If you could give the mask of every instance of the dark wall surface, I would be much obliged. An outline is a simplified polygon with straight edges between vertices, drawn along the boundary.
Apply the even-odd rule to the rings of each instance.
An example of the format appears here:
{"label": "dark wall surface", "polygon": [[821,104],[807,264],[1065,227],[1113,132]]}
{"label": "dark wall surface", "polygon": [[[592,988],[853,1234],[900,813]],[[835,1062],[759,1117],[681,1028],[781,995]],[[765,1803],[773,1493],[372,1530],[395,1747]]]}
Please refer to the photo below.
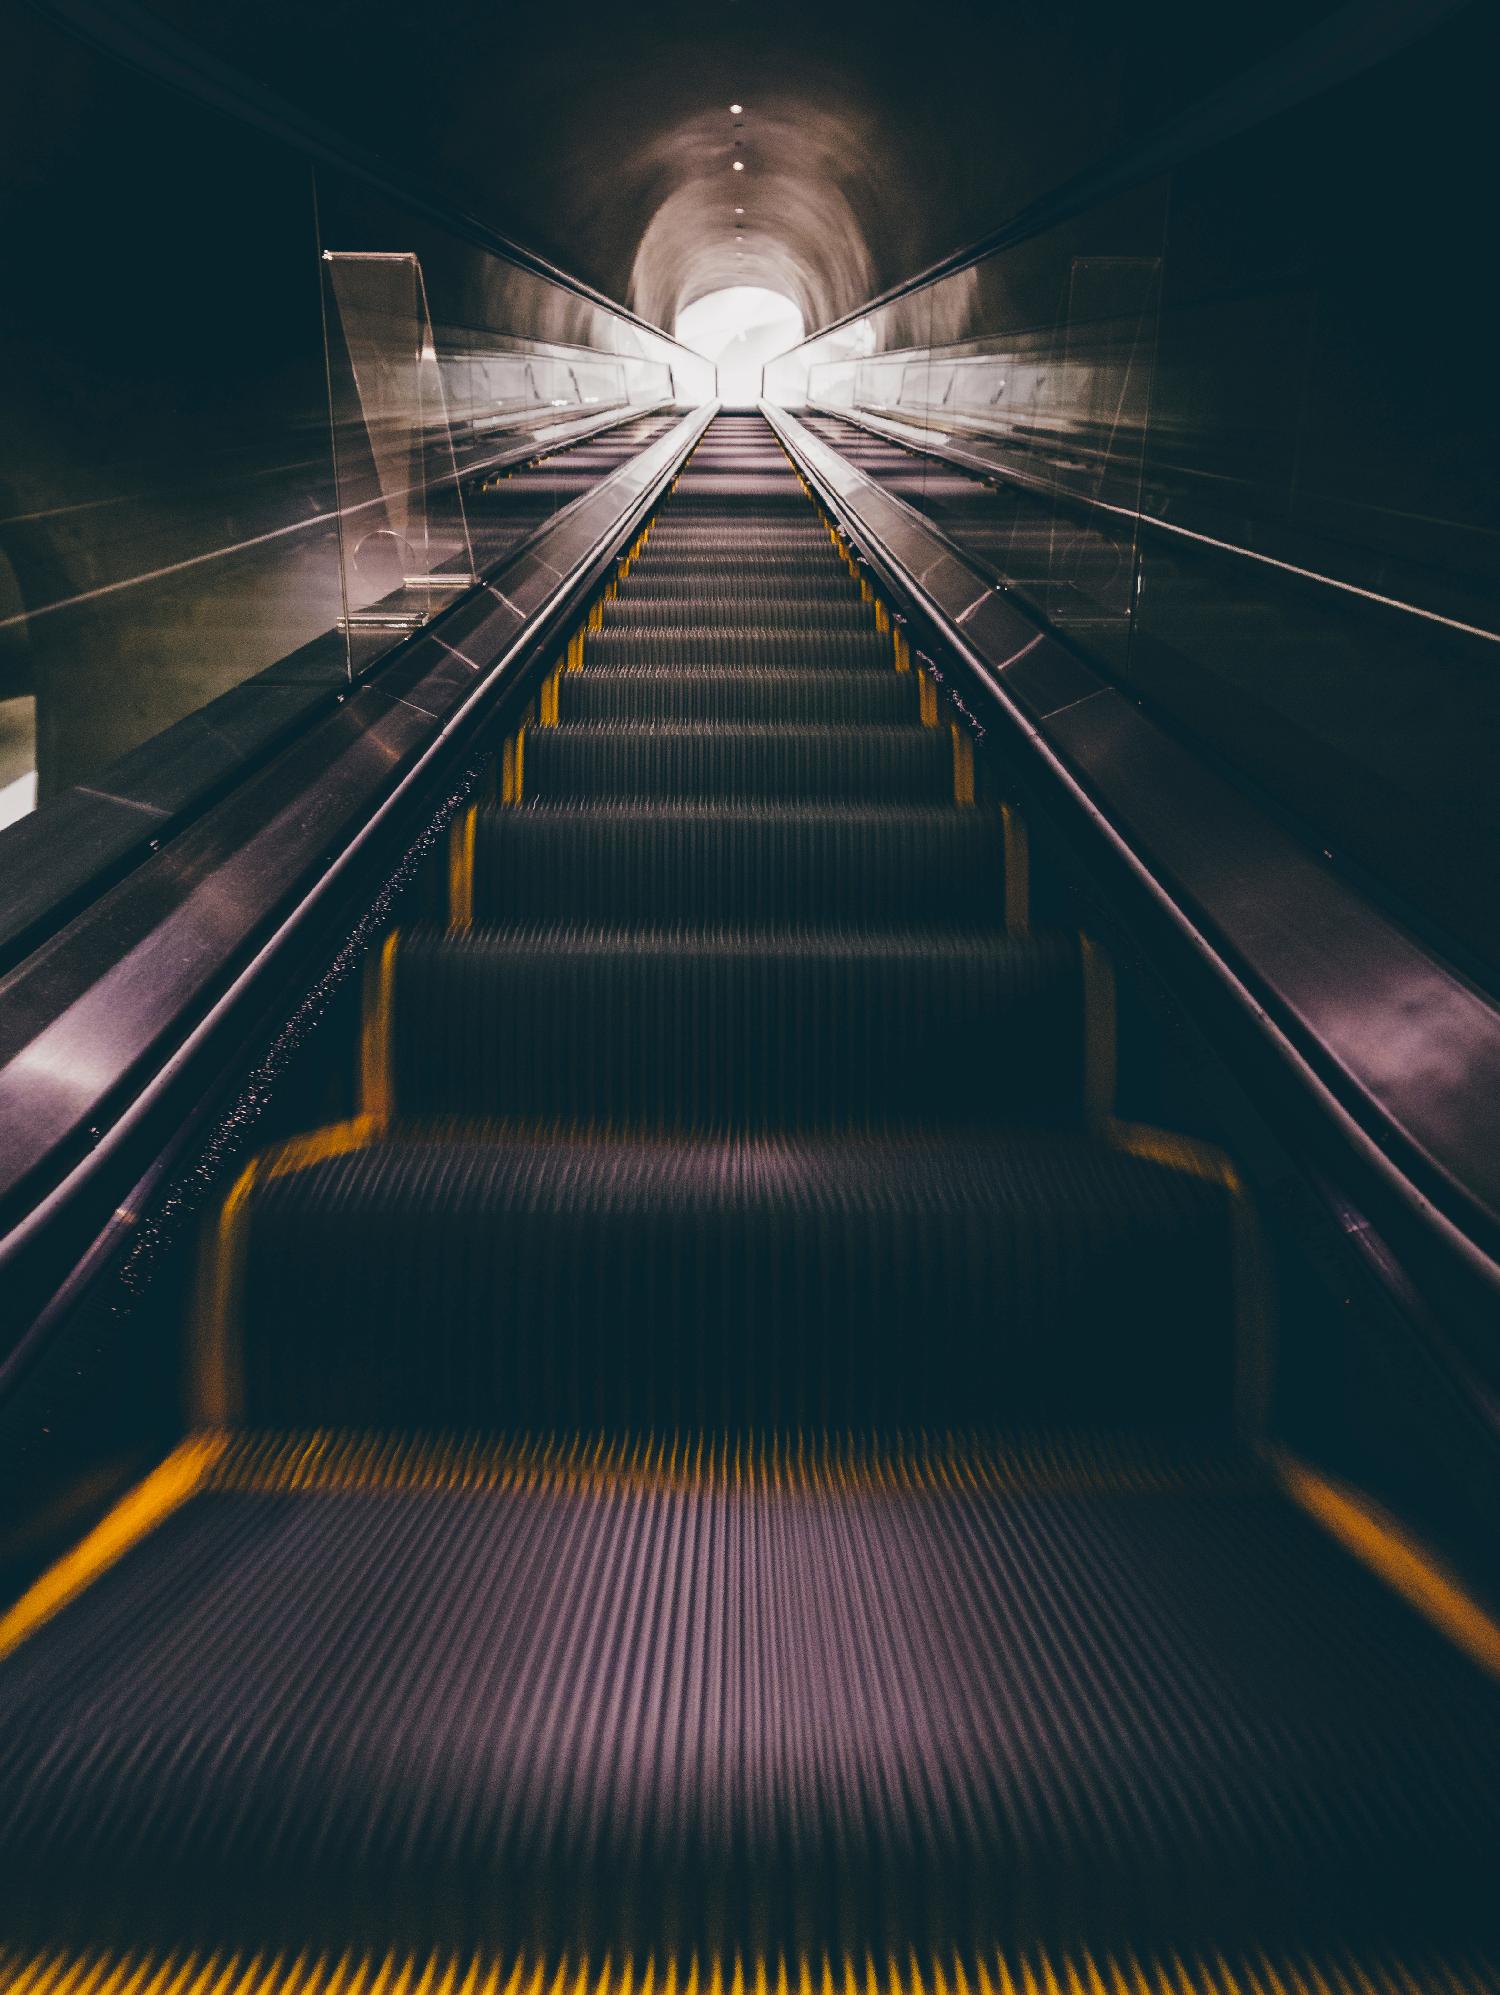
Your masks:
{"label": "dark wall surface", "polygon": [[[1114,0],[874,0],[853,13],[781,0],[676,1],[636,10],[589,1],[556,8],[516,8],[466,0],[426,18],[391,0],[232,0],[208,10],[196,0],[150,0],[156,15],[327,121],[436,178],[474,211],[667,328],[682,305],[728,282],[786,291],[815,327],[987,230],[1082,166],[1232,75],[1329,11],[1326,0],[1228,0],[1214,7],[1163,0],[1127,7]],[[744,206],[744,256],[735,256],[734,206]],[[746,107],[739,130],[728,110],[733,101]]]}

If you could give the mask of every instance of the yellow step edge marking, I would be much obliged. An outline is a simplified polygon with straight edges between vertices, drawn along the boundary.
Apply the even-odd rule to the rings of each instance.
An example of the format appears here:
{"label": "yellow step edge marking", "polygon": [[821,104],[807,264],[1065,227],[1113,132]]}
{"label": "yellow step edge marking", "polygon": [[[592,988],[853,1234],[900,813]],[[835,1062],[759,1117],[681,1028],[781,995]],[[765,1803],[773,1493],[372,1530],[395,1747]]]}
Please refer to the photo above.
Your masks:
{"label": "yellow step edge marking", "polygon": [[1104,1133],[1111,1146],[1186,1174],[1219,1184],[1232,1193],[1243,1194],[1244,1186],[1228,1157],[1211,1145],[1148,1125],[1111,1121]]}
{"label": "yellow step edge marking", "polygon": [[121,1500],[81,1542],[43,1574],[0,1620],[0,1656],[8,1655],[34,1631],[64,1607],[199,1489],[208,1471],[227,1446],[227,1435],[202,1433],[185,1440],[159,1466]]}
{"label": "yellow step edge marking", "polygon": [[950,723],[953,751],[953,782],[955,803],[960,806],[972,806],[975,800],[973,747],[968,734],[955,723]]}
{"label": "yellow step edge marking", "polygon": [[1257,1440],[1262,1435],[1271,1397],[1275,1360],[1275,1310],[1270,1268],[1258,1213],[1248,1190],[1231,1161],[1217,1148],[1171,1132],[1108,1118],[1099,1131],[1110,1146],[1223,1187],[1230,1199],[1231,1249],[1236,1364],[1235,1399],[1240,1431]]}
{"label": "yellow step edge marking", "polygon": [[189,1401],[195,1418],[209,1425],[226,1425],[241,1398],[238,1340],[235,1333],[236,1306],[244,1258],[250,1198],[259,1176],[261,1160],[254,1157],[242,1171],[224,1200],[214,1227],[205,1235],[190,1360]]}
{"label": "yellow step edge marking", "polygon": [[1500,1676],[1500,1624],[1467,1592],[1460,1580],[1372,1499],[1305,1466],[1288,1455],[1272,1455],[1277,1474],[1291,1497],[1337,1540],[1449,1640],[1489,1673]]}
{"label": "yellow step edge marking", "polygon": [[448,898],[448,921],[451,929],[465,930],[472,926],[474,893],[474,860],[478,804],[473,802],[452,821],[449,833]]}
{"label": "yellow step edge marking", "polygon": [[1178,1462],[1169,1453],[1072,1446],[1063,1441],[1023,1448],[942,1433],[892,1443],[822,1435],[811,1442],[730,1444],[712,1435],[666,1442],[636,1435],[604,1441],[601,1436],[480,1438],[457,1436],[404,1437],[387,1433],[326,1430],[237,1433],[206,1481],[215,1490],[280,1494],[364,1490],[423,1492],[516,1490],[661,1497],[752,1484],[760,1490],[890,1493],[913,1499],[982,1492],[1000,1496],[1045,1493],[1116,1495],[1260,1486],[1254,1465]]}
{"label": "yellow step edge marking", "polygon": [[1085,1112],[1094,1124],[1104,1123],[1113,1113],[1117,1075],[1117,1042],[1115,984],[1111,959],[1087,935],[1079,934],[1079,948],[1084,1026],[1084,1065],[1083,1088]]}
{"label": "yellow step edge marking", "polygon": [[1024,937],[1030,933],[1029,872],[1029,840],[1024,818],[1009,804],[1001,804],[1003,846],[1005,926],[1008,934],[1014,937]]}
{"label": "yellow step edge marking", "polygon": [[258,1186],[372,1144],[384,1134],[384,1120],[366,1113],[293,1138],[253,1158],[235,1181],[205,1239],[191,1349],[191,1373],[188,1396],[194,1419],[205,1427],[229,1426],[239,1416],[243,1395],[238,1305],[254,1193]]}
{"label": "yellow step edge marking", "polygon": [[895,656],[895,668],[898,672],[908,672],[912,669],[910,645],[901,626],[892,624],[893,647]]}
{"label": "yellow step edge marking", "polygon": [[[394,1114],[393,1027],[397,959],[400,930],[393,927],[377,952],[366,961],[360,1033],[359,1115],[384,1128]],[[472,911],[472,851],[470,847],[467,892]]]}
{"label": "yellow step edge marking", "polygon": [[919,696],[919,712],[922,725],[935,728],[939,721],[936,686],[925,670],[919,670],[917,676]]}
{"label": "yellow step edge marking", "polygon": [[502,753],[501,776],[501,804],[517,804],[522,801],[524,769],[524,742],[525,724],[505,742]]}
{"label": "yellow step edge marking", "polygon": [[569,639],[566,656],[566,668],[571,672],[582,668],[584,655],[585,630],[581,628]]}
{"label": "yellow step edge marking", "polygon": [[564,666],[561,662],[543,681],[540,696],[539,725],[551,727],[558,725],[559,697],[559,682]]}

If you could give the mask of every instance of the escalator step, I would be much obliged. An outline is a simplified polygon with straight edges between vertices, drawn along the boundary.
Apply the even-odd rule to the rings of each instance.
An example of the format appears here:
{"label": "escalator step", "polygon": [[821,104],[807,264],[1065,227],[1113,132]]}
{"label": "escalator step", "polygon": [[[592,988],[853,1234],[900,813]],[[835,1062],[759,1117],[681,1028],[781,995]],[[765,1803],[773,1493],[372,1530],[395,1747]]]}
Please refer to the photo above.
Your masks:
{"label": "escalator step", "polygon": [[498,1131],[482,1137],[396,1141],[267,1178],[245,1221],[243,1327],[248,1418],[263,1422],[566,1429],[719,1427],[900,1430],[925,1423],[1216,1425],[1229,1418],[1231,1387],[1230,1200],[1221,1183],[1064,1134],[963,1140],[595,1141],[509,1137]]}
{"label": "escalator step", "polygon": [[[712,597],[686,592],[666,599],[641,595],[627,587],[623,594],[601,605],[602,632],[650,633],[667,630],[686,635],[788,628],[794,624],[810,638],[839,633],[877,635],[872,606],[842,592],[836,597],[800,600],[794,604],[782,604],[769,592],[757,602],[762,614],[748,613],[744,602],[728,595]],[[889,638],[884,641],[886,663],[892,662]],[[774,617],[763,612],[770,604],[777,604]]]}
{"label": "escalator step", "polygon": [[1085,954],[1071,937],[1025,939],[891,931],[539,928],[413,931],[396,951],[392,1034],[395,1099],[405,1118],[474,1116],[634,1128],[952,1127],[1011,1120],[1034,1124],[1080,1119],[1085,1106]]}
{"label": "escalator step", "polygon": [[953,801],[954,765],[951,740],[943,730],[929,728],[666,725],[650,728],[595,724],[535,729],[525,737],[523,794],[542,800],[641,798],[879,802],[902,805]]}
{"label": "escalator step", "polygon": [[[786,1987],[919,1995],[923,1987],[1038,1995],[1350,1995],[1411,1986],[1428,1995],[1483,1995],[1493,1979],[1388,1981],[1383,1959],[1482,1956],[1493,1939],[1491,1809],[1500,1766],[1493,1686],[1254,1471],[1143,1447],[1091,1467],[1088,1446],[1008,1450],[978,1437],[893,1448],[640,1442],[605,1450],[585,1440],[456,1446],[306,1434],[233,1443],[193,1496],[0,1667],[0,1857],[13,1903],[178,1942],[151,1983],[138,1953],[94,1995],[174,1995],[189,1988],[205,1929],[225,1952],[204,1993],[272,1989],[287,1959],[354,1954],[330,1989],[399,1995],[648,1988],[712,1989],[704,1965],[724,1959],[724,1990]],[[360,1949],[397,1948],[384,1983],[359,1973]],[[463,1944],[493,1949],[495,1980],[470,1979]],[[1313,1958],[1307,1979],[1271,1978],[1287,1953]],[[518,1977],[530,1959],[558,1961],[553,1984]],[[1372,1961],[1372,1980],[1337,1973],[1349,1950]],[[1041,1958],[1073,1963],[1078,1979],[1046,1979]],[[1217,1962],[1217,1980],[1188,1981],[1193,1958]]]}
{"label": "escalator step", "polygon": [[475,920],[643,923],[847,923],[994,929],[1001,925],[1004,899],[1003,830],[996,813],[984,810],[770,805],[625,805],[572,808],[536,804],[481,812],[475,830],[473,909]]}
{"label": "escalator step", "polygon": [[600,665],[696,667],[700,665],[758,667],[853,667],[895,669],[891,636],[880,633],[862,605],[862,616],[857,621],[826,630],[811,622],[790,621],[774,624],[751,624],[743,621],[685,624],[642,622],[628,628],[612,625],[586,633],[584,661]]}
{"label": "escalator step", "polygon": [[706,668],[692,673],[670,669],[593,667],[563,674],[558,683],[558,720],[563,723],[621,721],[701,721],[919,725],[918,683],[914,673],[896,673],[888,664],[886,670],[788,671]]}
{"label": "escalator step", "polygon": [[[729,604],[749,623],[765,621],[765,604],[775,604],[779,612],[807,610],[812,615],[824,604],[861,606],[857,585],[846,570],[825,559],[814,569],[799,571],[792,563],[768,563],[749,571],[723,561],[692,572],[680,567],[669,570],[649,553],[625,581],[620,599],[639,608],[650,604],[658,621],[695,622],[699,606]],[[873,622],[872,612],[864,606],[864,621]]]}
{"label": "escalator step", "polygon": [[[721,576],[735,582],[757,587],[770,565],[745,559],[736,541],[727,537],[723,548],[676,552],[653,536],[645,553],[627,576],[625,586],[632,590],[639,585],[662,583],[662,587],[696,585],[701,581],[710,586]],[[779,554],[773,563],[777,581],[824,584],[831,573],[834,586],[857,586],[840,563],[830,560],[831,550],[825,537],[821,537],[807,547]]]}

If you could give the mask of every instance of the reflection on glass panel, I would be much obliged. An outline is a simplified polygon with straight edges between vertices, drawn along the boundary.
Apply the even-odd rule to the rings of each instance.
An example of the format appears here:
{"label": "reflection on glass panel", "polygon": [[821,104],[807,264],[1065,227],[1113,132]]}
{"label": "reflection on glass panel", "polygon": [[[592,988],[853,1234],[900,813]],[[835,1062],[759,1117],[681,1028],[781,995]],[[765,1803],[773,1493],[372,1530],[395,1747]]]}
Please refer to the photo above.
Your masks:
{"label": "reflection on glass panel", "polygon": [[78,788],[151,827],[175,816],[308,718],[394,641],[715,389],[712,367],[666,338],[370,189],[127,69],[32,13],[16,18],[16,67],[50,81],[34,110],[23,94],[0,141],[13,169],[0,183],[25,193],[5,210],[8,271],[24,307],[0,320],[0,829]]}
{"label": "reflection on glass panel", "polygon": [[358,637],[378,641],[378,632],[414,628],[476,580],[443,384],[419,261],[409,254],[323,251],[329,289],[329,381],[334,423],[345,623],[350,635],[352,663],[363,662],[354,648]]}
{"label": "reflection on glass panel", "polygon": [[[21,195],[5,212],[7,273],[17,305],[0,323],[0,823],[84,783],[147,813],[172,809],[218,754],[233,755],[249,710],[291,712],[310,687],[342,683],[339,565],[312,217],[306,164],[51,27],[38,11],[14,10],[7,24],[15,73],[47,77],[41,108],[17,91],[0,145],[14,166],[0,181]],[[215,702],[219,719],[193,752],[142,771],[141,748]]]}
{"label": "reflection on glass panel", "polygon": [[[801,347],[776,364],[771,392],[914,505],[1154,710],[1279,804],[1317,847],[1379,884],[1404,918],[1434,929],[1476,975],[1500,989],[1500,584],[1500,537],[1494,518],[1493,324],[1466,191],[1486,183],[1492,149],[1480,96],[1490,72],[1484,10],[1471,10],[1353,80],[1183,161],[1169,179],[1122,195]],[[1389,136],[1422,101],[1462,103],[1442,148],[1392,147]]]}
{"label": "reflection on glass panel", "polygon": [[967,553],[1043,615],[1122,673],[1128,666],[1138,517],[1159,308],[1164,190],[1158,185],[971,267],[811,343],[772,369],[773,398],[795,397],[809,410],[858,419],[858,430],[843,422],[834,438],[840,448],[879,464],[882,481],[934,517]]}
{"label": "reflection on glass panel", "polygon": [[[321,242],[336,256],[408,257],[421,275],[456,482],[446,482],[440,465],[434,488],[461,500],[474,566],[480,573],[515,550],[555,514],[663,429],[679,407],[695,405],[713,394],[713,368],[679,346],[531,270],[518,266],[359,182],[325,169],[317,176]],[[343,360],[331,314],[330,378],[336,383]],[[362,660],[362,639],[350,651],[357,670]],[[348,412],[335,406],[341,430]]]}

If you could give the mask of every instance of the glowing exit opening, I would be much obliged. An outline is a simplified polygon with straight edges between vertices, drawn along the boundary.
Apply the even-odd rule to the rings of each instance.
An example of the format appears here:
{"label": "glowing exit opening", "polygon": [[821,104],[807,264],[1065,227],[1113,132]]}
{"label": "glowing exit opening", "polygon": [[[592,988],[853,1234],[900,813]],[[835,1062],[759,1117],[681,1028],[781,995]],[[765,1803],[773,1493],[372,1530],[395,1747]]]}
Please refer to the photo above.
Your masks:
{"label": "glowing exit opening", "polygon": [[709,358],[718,368],[718,394],[726,407],[752,406],[761,396],[761,371],[767,362],[800,342],[804,334],[803,318],[796,304],[783,294],[752,286],[735,286],[707,294],[684,308],[677,318],[674,335],[682,343]]}

